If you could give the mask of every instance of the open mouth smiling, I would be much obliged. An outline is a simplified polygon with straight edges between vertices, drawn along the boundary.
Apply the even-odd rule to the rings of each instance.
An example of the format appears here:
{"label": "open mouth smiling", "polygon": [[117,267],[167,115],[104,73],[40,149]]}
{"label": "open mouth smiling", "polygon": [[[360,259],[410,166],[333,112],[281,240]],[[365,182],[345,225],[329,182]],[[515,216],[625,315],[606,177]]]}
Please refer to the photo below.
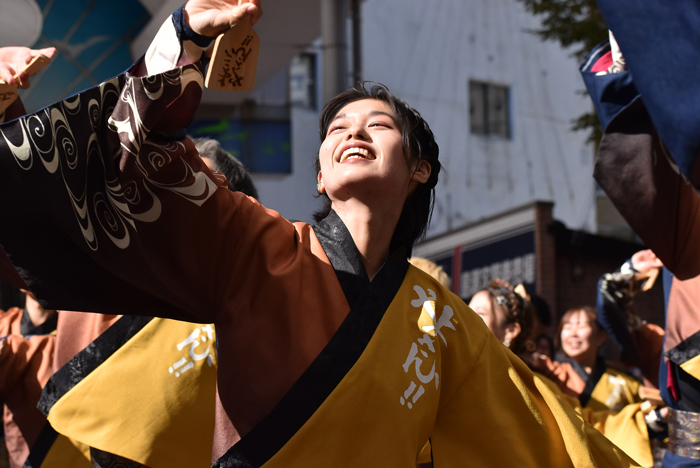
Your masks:
{"label": "open mouth smiling", "polygon": [[344,150],[342,154],[339,162],[342,163],[348,160],[353,159],[358,159],[373,160],[377,158],[368,150],[364,148],[356,147],[351,147]]}
{"label": "open mouth smiling", "polygon": [[573,350],[577,350],[583,347],[584,343],[583,342],[578,340],[574,341],[573,340],[571,341],[565,341],[564,344],[569,348]]}

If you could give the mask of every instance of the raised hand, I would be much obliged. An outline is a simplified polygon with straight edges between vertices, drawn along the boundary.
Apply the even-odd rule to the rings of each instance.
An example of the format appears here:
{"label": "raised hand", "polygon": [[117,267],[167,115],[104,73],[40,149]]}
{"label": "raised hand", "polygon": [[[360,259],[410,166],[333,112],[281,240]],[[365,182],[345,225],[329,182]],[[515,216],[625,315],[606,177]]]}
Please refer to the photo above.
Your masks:
{"label": "raised hand", "polygon": [[639,272],[644,273],[654,268],[662,268],[663,264],[660,259],[656,256],[652,250],[648,249],[647,250],[643,250],[636,253],[632,256],[631,260],[633,268]]}
{"label": "raised hand", "polygon": [[238,22],[244,18],[249,17],[253,25],[262,16],[262,10],[260,4],[260,0],[189,0],[185,6],[186,18],[187,23],[196,33],[210,37],[215,37],[231,28]]}
{"label": "raised hand", "polygon": [[26,47],[2,47],[0,50],[0,80],[12,85],[25,89],[30,86],[29,77],[24,70],[27,64],[35,57],[41,54],[51,59],[55,55],[56,49],[52,47],[48,48],[34,50]]}

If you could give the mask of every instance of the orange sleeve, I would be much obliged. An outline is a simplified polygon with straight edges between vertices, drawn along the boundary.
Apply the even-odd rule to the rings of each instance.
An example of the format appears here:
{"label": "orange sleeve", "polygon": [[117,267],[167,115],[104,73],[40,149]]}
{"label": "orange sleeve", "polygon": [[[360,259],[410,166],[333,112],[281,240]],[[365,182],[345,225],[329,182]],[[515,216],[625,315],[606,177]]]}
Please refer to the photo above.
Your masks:
{"label": "orange sleeve", "polygon": [[602,139],[596,156],[594,176],[615,206],[635,232],[673,274],[681,280],[692,278],[700,274],[700,244],[697,240],[700,229],[700,197],[691,184],[680,173],[678,167],[657,134],[640,100],[623,110],[610,124]]}

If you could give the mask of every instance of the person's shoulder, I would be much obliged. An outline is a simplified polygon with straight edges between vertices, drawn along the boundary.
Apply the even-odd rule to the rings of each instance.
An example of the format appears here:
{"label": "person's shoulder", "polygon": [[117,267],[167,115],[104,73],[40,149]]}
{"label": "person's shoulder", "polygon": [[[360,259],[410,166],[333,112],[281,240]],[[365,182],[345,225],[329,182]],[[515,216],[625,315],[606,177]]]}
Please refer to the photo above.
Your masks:
{"label": "person's shoulder", "polygon": [[13,334],[19,334],[20,324],[23,313],[23,309],[18,307],[11,307],[4,311],[0,310],[0,337]]}
{"label": "person's shoulder", "polygon": [[460,304],[466,305],[462,299],[440,283],[440,282],[428,273],[417,267],[409,263],[407,275],[411,274],[411,279],[418,281],[422,287],[427,288],[434,292],[441,302],[445,302],[451,304]]}
{"label": "person's shoulder", "polygon": [[0,308],[0,317],[12,316],[14,315],[21,314],[23,310],[22,308],[18,307],[11,307],[6,310],[1,310]]}
{"label": "person's shoulder", "polygon": [[658,337],[664,338],[665,334],[665,330],[658,325],[649,322],[645,322],[635,331],[639,334],[645,339],[652,339]]}
{"label": "person's shoulder", "polygon": [[449,306],[457,320],[464,320],[468,325],[469,331],[480,330],[481,324],[489,332],[481,318],[472,310],[464,300],[443,285],[436,279],[419,268],[409,264],[409,272],[418,282],[417,286],[420,286],[425,289],[430,297],[433,292],[436,298],[436,305],[441,311],[444,306]]}
{"label": "person's shoulder", "polygon": [[607,361],[606,364],[607,366],[605,371],[608,375],[624,380],[627,385],[634,388],[641,386],[641,382],[623,368],[621,364],[611,361]]}

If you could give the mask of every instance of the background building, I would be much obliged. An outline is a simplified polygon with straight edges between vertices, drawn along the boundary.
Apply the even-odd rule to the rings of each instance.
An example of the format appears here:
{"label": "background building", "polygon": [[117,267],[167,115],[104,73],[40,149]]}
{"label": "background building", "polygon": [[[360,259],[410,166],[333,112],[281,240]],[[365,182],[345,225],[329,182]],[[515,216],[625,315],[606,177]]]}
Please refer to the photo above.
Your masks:
{"label": "background building", "polygon": [[[305,0],[282,2],[266,1],[265,16],[256,27],[262,42],[255,90],[245,93],[226,93],[207,90],[189,133],[216,137],[251,170],[263,204],[290,219],[309,221],[317,207],[315,163],[319,146],[318,116],[324,101],[358,79],[381,82],[420,111],[432,127],[440,146],[443,169],[431,227],[422,252],[445,265],[453,273],[455,290],[464,298],[490,274],[522,271],[524,281],[547,298],[558,313],[572,302],[577,278],[597,279],[598,272],[614,269],[622,260],[618,254],[642,247],[628,241],[623,248],[606,248],[595,234],[614,235],[634,242],[634,236],[597,188],[592,178],[593,148],[585,133],[571,131],[572,120],[591,109],[576,63],[569,52],[530,33],[540,25],[516,0],[443,0],[437,4],[414,0]],[[21,94],[31,111],[119,73],[145,50],[165,18],[181,5],[181,0],[130,0],[130,7],[105,0],[69,0],[58,5],[54,0],[8,0],[27,23],[22,27],[29,47],[57,46],[58,58],[33,79],[33,87]],[[502,231],[492,226],[516,218],[529,220],[514,231]],[[583,238],[598,246],[598,257],[577,244]],[[0,46],[20,36],[0,36]],[[472,238],[474,232],[490,232],[483,239]],[[587,268],[588,263],[599,257],[600,263]]]}
{"label": "background building", "polygon": [[[567,228],[564,224],[552,218],[552,202],[533,202],[428,239],[415,249],[415,255],[429,258],[439,264],[451,276],[453,292],[466,300],[489,284],[491,279],[500,278],[514,285],[523,284],[530,293],[536,293],[547,301],[554,315],[552,329],[556,328],[557,320],[567,309],[596,304],[597,282],[603,274],[614,271],[641,248],[639,244],[615,238]],[[651,291],[635,296],[634,309],[642,319],[658,324],[664,324],[663,290],[659,281]]]}

